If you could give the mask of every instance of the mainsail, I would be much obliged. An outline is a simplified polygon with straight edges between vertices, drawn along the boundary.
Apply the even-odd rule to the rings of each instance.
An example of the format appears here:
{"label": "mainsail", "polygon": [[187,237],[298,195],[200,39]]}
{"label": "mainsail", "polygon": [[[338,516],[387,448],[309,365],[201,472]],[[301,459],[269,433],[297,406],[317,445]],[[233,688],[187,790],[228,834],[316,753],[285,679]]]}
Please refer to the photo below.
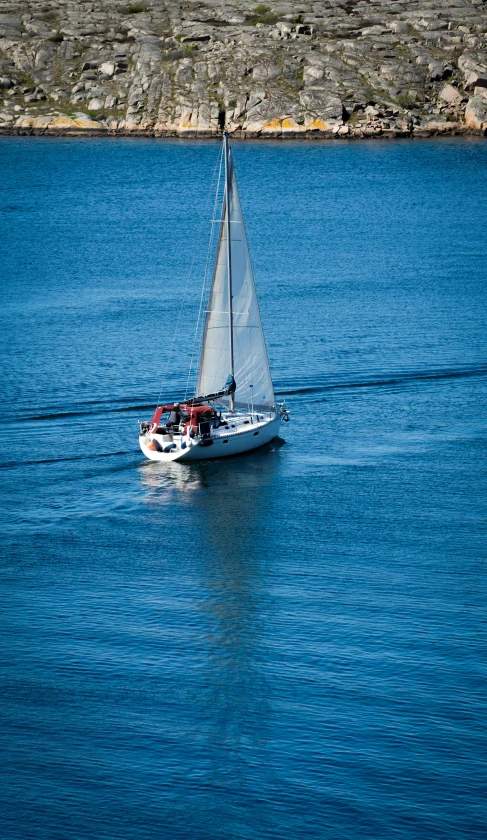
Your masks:
{"label": "mainsail", "polygon": [[[208,309],[206,315],[196,395],[215,393],[223,388],[229,374],[233,374],[236,384],[233,404],[238,408],[247,408],[253,404],[254,408],[269,409],[274,407],[275,400],[253,276],[231,153],[226,145],[226,181],[224,203]],[[221,399],[225,405],[231,404],[231,397]],[[230,255],[228,247],[228,230],[230,230]]]}

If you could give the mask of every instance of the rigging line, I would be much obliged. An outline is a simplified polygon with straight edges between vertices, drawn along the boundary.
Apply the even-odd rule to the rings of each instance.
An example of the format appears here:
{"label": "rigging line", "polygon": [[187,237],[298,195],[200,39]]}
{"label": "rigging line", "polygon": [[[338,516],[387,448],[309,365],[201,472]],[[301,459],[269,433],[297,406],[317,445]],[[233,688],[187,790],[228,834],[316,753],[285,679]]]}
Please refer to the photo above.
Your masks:
{"label": "rigging line", "polygon": [[172,339],[167,358],[166,365],[162,380],[156,405],[159,405],[162,392],[165,384],[171,358],[182,313],[186,300],[187,293],[198,251],[198,246],[201,236],[206,213],[212,192],[219,161],[217,161],[212,176],[210,187],[196,237],[192,261],[186,282]]}
{"label": "rigging line", "polygon": [[286,401],[286,392],[281,375],[279,373],[278,377],[278,381],[281,387],[282,405],[283,403],[283,406]]}
{"label": "rigging line", "polygon": [[[210,259],[213,243],[214,229],[212,224],[211,229],[206,257],[205,268],[202,287],[200,297],[200,302],[197,320],[194,335],[190,363],[186,385],[185,394],[185,401],[187,397],[190,379],[192,372],[195,350],[201,317],[203,309],[203,301],[205,300]],[[218,177],[213,212],[214,216],[219,199],[219,195],[223,162],[223,145],[220,152],[219,161],[217,159],[218,173]],[[209,311],[205,309],[205,313]]]}
{"label": "rigging line", "polygon": [[[213,226],[211,226],[210,234],[207,251],[203,280],[200,297],[199,310],[194,333],[190,363],[186,385],[185,398],[186,400],[193,367],[196,346],[200,325],[203,308],[203,303],[206,298],[208,281],[210,260],[213,246],[214,236]],[[223,165],[223,148],[221,148],[219,162],[218,177],[213,211],[214,216],[219,199],[222,167]],[[197,395],[195,390],[195,397]]]}

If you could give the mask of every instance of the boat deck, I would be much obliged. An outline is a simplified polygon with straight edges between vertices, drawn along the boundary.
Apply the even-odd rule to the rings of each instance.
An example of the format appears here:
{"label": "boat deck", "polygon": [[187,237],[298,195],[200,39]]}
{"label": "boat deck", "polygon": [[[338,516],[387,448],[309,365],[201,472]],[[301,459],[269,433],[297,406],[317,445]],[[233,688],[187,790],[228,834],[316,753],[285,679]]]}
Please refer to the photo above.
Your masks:
{"label": "boat deck", "polygon": [[[147,434],[139,439],[143,453],[153,460],[190,460],[236,454],[254,449],[268,442],[277,435],[281,418],[280,413],[270,412],[237,412],[233,414],[224,414],[218,427],[211,426],[207,434],[184,435],[179,431]],[[151,442],[157,443],[159,451],[151,451]]]}

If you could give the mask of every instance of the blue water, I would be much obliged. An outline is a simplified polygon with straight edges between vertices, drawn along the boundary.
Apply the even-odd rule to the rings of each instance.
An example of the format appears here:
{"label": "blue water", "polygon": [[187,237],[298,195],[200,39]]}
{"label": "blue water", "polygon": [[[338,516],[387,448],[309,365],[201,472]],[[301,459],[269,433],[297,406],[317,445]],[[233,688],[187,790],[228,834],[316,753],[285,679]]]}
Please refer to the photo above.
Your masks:
{"label": "blue water", "polygon": [[203,233],[189,278],[198,232],[219,153],[215,142],[94,139],[0,138],[0,223],[2,412],[0,439],[2,454],[1,689],[2,736],[0,832],[1,840],[212,840],[234,838],[461,840],[485,837],[487,802],[486,668],[487,206],[487,143],[480,138],[397,142],[235,144],[235,158],[276,391],[292,409],[292,423],[282,425],[282,440],[248,456],[188,466],[146,463],[138,449],[136,420],[149,418],[158,395],[178,317],[179,325],[162,397],[184,396],[205,253]]}

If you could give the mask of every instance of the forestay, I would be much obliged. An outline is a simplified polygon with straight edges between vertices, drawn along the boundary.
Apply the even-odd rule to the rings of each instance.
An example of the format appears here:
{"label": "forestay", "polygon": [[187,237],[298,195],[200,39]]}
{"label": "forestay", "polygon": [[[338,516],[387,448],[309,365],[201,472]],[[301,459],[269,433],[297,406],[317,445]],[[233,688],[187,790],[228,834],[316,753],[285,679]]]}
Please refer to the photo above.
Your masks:
{"label": "forestay", "polygon": [[[230,321],[233,321],[233,341],[234,377],[236,382],[235,407],[246,408],[253,403],[255,408],[269,409],[274,407],[274,394],[250,259],[244,227],[232,157],[229,153],[229,184],[231,277],[232,299],[232,316],[230,315],[228,265],[228,249],[225,201],[220,226],[218,245],[208,310],[206,315],[196,395],[214,393],[222,388],[231,370],[230,333]],[[229,404],[228,396],[221,401]]]}

